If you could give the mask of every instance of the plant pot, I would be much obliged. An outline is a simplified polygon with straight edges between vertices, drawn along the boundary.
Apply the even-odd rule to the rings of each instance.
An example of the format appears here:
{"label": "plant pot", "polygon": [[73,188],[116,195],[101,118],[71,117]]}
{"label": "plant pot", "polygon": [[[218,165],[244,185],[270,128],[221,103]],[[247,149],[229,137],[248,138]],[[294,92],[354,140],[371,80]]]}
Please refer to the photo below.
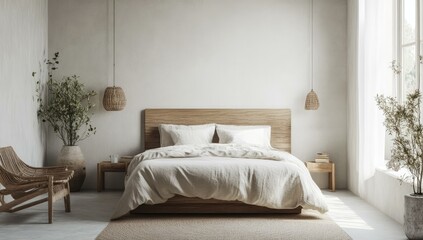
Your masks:
{"label": "plant pot", "polygon": [[405,234],[408,239],[423,239],[423,197],[422,195],[405,195],[404,203],[405,207],[404,220],[404,228]]}
{"label": "plant pot", "polygon": [[70,187],[71,192],[75,192],[80,191],[85,179],[86,175],[85,161],[81,150],[79,146],[63,146],[59,154],[58,159],[58,164],[61,166],[68,166],[70,170],[74,170],[74,174],[73,178],[69,181]]}

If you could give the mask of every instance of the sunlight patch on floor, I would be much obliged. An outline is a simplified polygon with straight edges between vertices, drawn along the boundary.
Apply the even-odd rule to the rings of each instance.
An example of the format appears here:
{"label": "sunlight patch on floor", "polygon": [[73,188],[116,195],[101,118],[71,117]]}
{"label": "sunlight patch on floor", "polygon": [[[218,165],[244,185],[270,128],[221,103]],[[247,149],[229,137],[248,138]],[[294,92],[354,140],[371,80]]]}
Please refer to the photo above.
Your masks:
{"label": "sunlight patch on floor", "polygon": [[328,214],[339,226],[343,228],[347,228],[367,230],[375,230],[368,224],[341,200],[338,197],[325,195],[326,200],[330,208]]}

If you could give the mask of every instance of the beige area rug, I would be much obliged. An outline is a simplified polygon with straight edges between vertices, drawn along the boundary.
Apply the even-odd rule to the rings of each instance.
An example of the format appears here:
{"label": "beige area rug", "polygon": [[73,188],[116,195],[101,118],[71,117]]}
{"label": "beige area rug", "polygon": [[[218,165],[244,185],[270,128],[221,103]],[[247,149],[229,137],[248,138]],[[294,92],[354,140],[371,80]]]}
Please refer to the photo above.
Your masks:
{"label": "beige area rug", "polygon": [[97,240],[152,239],[156,240],[167,239],[182,239],[186,240],[191,239],[222,239],[245,240],[252,239],[256,240],[263,239],[317,240],[319,239],[332,240],[330,239],[338,240],[351,239],[340,227],[327,216],[311,210],[303,210],[303,214],[297,215],[257,214],[212,214],[206,215],[186,214],[182,215],[170,214],[142,214],[131,215],[115,221],[111,221],[105,229],[98,235]]}

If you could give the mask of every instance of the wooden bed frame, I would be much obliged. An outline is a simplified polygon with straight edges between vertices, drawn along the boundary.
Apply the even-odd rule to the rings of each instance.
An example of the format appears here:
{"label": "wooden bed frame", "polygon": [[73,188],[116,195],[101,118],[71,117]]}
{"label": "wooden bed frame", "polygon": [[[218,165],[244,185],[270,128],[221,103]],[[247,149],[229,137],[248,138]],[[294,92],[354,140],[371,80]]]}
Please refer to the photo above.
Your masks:
{"label": "wooden bed frame", "polygon": [[[160,138],[158,128],[159,124],[181,124],[188,125],[214,123],[220,124],[243,125],[269,125],[272,127],[271,134],[271,144],[275,148],[289,152],[291,151],[291,113],[289,109],[146,109],[144,112],[144,137],[146,150],[154,148],[160,147]],[[274,209],[246,204],[238,201],[226,201],[211,199],[190,198],[181,196],[176,196],[161,204],[150,205],[144,204],[131,211],[131,213],[282,213],[297,214],[301,213],[301,206],[294,209]],[[218,142],[217,135],[215,134],[213,142]]]}

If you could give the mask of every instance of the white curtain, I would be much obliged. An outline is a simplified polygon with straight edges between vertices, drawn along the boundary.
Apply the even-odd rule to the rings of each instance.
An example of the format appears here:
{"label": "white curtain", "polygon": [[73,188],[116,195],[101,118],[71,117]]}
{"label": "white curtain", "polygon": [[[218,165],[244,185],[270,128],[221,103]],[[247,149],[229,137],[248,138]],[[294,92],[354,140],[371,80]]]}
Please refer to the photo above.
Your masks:
{"label": "white curtain", "polygon": [[349,5],[349,47],[348,51],[349,55],[349,86],[348,135],[348,157],[349,189],[365,199],[371,190],[368,186],[378,165],[383,165],[384,161],[385,129],[383,125],[383,115],[376,105],[375,98],[377,94],[386,94],[390,92],[392,81],[392,71],[389,67],[392,60],[393,39],[392,24],[392,1],[382,0],[350,0]]}

